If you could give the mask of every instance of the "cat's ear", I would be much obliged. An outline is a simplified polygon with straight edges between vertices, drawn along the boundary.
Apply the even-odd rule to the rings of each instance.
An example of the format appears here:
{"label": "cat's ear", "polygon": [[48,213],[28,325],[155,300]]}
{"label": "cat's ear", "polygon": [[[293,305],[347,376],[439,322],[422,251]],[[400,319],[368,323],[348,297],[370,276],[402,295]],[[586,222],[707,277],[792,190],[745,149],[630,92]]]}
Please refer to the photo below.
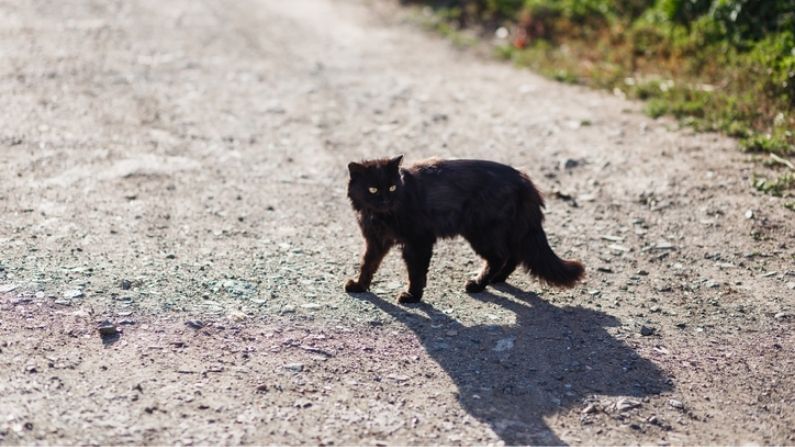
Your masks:
{"label": "cat's ear", "polygon": [[402,154],[398,156],[389,160],[389,166],[394,168],[397,169],[401,164],[403,158]]}
{"label": "cat's ear", "polygon": [[360,175],[365,172],[366,169],[365,166],[359,163],[354,162],[350,162],[348,165],[348,169],[350,177],[350,178],[354,178]]}

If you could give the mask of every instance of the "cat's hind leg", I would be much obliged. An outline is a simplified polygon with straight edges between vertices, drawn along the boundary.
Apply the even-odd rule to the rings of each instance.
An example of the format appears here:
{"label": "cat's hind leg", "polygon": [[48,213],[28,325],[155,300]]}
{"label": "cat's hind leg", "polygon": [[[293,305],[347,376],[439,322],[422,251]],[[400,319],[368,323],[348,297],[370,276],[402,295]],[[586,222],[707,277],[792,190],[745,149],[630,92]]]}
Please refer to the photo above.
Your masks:
{"label": "cat's hind leg", "polygon": [[490,279],[490,284],[504,283],[510,275],[514,272],[518,265],[518,263],[515,259],[511,258],[506,261],[499,269],[497,273]]}
{"label": "cat's hind leg", "polygon": [[486,261],[481,271],[476,278],[468,280],[465,285],[466,291],[471,293],[483,291],[488,284],[490,284],[497,275],[502,272],[502,267],[506,264],[508,257],[507,255],[508,251],[503,245],[498,243],[500,239],[493,234],[480,234],[475,237],[468,237],[470,244],[477,254],[481,256]]}
{"label": "cat's hind leg", "polygon": [[468,280],[465,285],[465,290],[471,293],[475,293],[483,291],[487,285],[493,282],[493,278],[500,272],[500,268],[503,264],[499,258],[495,257],[487,258],[481,271],[476,278]]}

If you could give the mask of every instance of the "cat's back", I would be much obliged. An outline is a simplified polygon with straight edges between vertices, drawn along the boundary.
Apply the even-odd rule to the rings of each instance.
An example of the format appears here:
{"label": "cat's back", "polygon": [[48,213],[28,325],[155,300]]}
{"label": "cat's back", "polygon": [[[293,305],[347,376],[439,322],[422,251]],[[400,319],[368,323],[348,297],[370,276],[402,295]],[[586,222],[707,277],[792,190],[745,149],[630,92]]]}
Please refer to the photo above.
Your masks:
{"label": "cat's back", "polygon": [[514,183],[521,180],[521,173],[511,166],[488,160],[468,159],[452,159],[448,160],[434,158],[418,162],[405,169],[409,173],[421,184],[425,187],[437,187],[441,185],[449,185],[461,190],[467,190],[475,187],[480,188],[492,186],[503,183]]}
{"label": "cat's back", "polygon": [[[451,160],[432,159],[419,162],[405,169],[405,176],[414,186],[416,202],[420,204],[429,215],[438,217],[431,220],[453,222],[461,220],[466,215],[488,214],[493,208],[506,201],[512,201],[512,197],[525,188],[523,176],[519,171],[507,165],[487,160],[459,159]],[[443,233],[449,233],[446,225]],[[440,216],[445,216],[444,220],[437,219]]]}

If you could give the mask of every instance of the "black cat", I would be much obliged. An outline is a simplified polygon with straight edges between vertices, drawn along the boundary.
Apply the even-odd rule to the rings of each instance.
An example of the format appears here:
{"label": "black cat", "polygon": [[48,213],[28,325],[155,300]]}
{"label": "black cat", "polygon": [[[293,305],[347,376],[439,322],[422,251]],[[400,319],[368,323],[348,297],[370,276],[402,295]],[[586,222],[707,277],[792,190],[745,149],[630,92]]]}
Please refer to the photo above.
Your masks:
{"label": "black cat", "polygon": [[350,163],[348,193],[366,243],[358,280],[348,280],[344,288],[348,292],[365,292],[385,255],[393,245],[401,245],[409,276],[409,288],[397,297],[400,303],[418,302],[422,296],[434,244],[437,239],[462,235],[486,262],[479,276],[466,282],[467,292],[481,292],[488,284],[504,282],[517,266],[521,265],[532,274],[556,286],[571,287],[584,275],[584,268],[580,262],[560,259],[550,248],[542,226],[544,202],[540,194],[526,175],[509,166],[490,161],[474,160],[427,160],[406,168],[400,168],[402,157]]}

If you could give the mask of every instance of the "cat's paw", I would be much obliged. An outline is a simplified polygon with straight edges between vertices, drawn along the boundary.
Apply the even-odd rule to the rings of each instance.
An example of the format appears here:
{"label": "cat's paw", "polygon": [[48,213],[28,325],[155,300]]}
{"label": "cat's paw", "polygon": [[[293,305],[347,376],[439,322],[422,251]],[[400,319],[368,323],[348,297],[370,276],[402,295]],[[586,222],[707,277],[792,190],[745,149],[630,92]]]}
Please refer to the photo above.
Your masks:
{"label": "cat's paw", "polygon": [[421,297],[412,294],[406,291],[402,291],[398,296],[397,299],[398,303],[404,304],[411,303],[416,303],[420,302],[421,298]]}
{"label": "cat's paw", "polygon": [[480,283],[476,280],[468,280],[465,285],[465,290],[470,293],[476,293],[481,292],[485,289],[485,285]]}
{"label": "cat's paw", "polygon": [[349,293],[362,293],[367,291],[367,288],[362,285],[357,281],[353,279],[349,279],[346,283],[344,287],[345,291]]}
{"label": "cat's paw", "polygon": [[501,276],[497,276],[491,279],[490,284],[501,284],[506,282],[507,280],[507,276],[499,275]]}

